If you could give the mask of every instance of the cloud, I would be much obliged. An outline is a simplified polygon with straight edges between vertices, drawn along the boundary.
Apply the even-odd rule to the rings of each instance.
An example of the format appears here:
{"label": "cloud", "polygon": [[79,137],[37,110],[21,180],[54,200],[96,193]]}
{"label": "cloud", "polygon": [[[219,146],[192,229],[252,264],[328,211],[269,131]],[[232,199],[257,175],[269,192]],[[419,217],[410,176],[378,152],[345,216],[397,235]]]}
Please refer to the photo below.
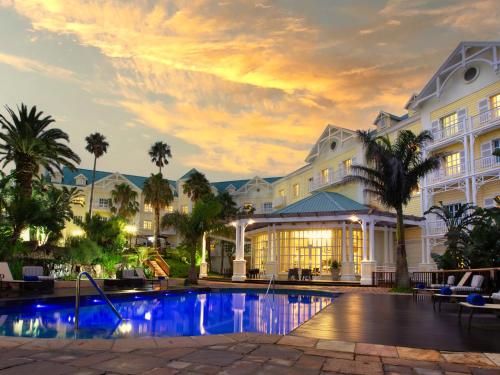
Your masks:
{"label": "cloud", "polygon": [[64,80],[76,80],[75,76],[72,71],[52,65],[39,62],[39,61],[9,54],[3,53],[0,52],[0,63],[8,65],[20,71],[27,72],[34,72]]}

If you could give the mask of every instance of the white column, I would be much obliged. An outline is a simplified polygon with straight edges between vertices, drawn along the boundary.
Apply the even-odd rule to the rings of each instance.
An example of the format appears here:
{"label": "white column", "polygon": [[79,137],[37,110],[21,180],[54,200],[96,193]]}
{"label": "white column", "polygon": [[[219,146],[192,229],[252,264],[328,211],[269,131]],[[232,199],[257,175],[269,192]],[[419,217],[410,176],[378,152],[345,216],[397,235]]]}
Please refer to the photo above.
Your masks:
{"label": "white column", "polygon": [[389,234],[389,261],[392,266],[394,263],[394,230],[390,229]]}
{"label": "white column", "polygon": [[375,254],[374,250],[375,246],[375,223],[374,221],[370,221],[369,224],[369,260],[371,261],[375,261]]}
{"label": "white column", "polygon": [[421,249],[422,255],[421,253],[422,262],[419,266],[419,270],[422,271],[430,271],[436,268],[434,266],[432,263],[429,251],[429,244],[428,239],[424,234],[425,228],[426,228],[425,224],[421,224],[420,226],[422,234],[421,236],[422,240],[421,245]]}
{"label": "white column", "polygon": [[364,220],[363,220],[361,225],[362,233],[362,261],[367,261],[367,234],[368,236],[367,229],[367,222]]}
{"label": "white column", "polygon": [[233,262],[233,272],[232,281],[246,281],[246,262],[244,258],[244,232],[246,223],[236,222],[236,246],[235,259]]}
{"label": "white column", "polygon": [[475,174],[475,169],[474,150],[475,138],[473,134],[471,134],[470,137],[470,145],[471,163],[470,167],[471,181],[472,186],[471,187],[471,200],[473,205],[477,205],[477,186]]}
{"label": "white column", "polygon": [[202,245],[201,260],[199,278],[205,278],[208,276],[207,271],[206,252],[206,233],[203,233],[202,241]]}
{"label": "white column", "polygon": [[273,224],[272,232],[270,226],[268,226],[268,257],[266,261],[265,272],[267,277],[270,278],[274,275],[276,274],[275,248],[276,234],[275,225]]}
{"label": "white column", "polygon": [[383,230],[384,236],[384,264],[387,265],[389,264],[389,246],[388,239],[389,231],[387,226],[385,226]]}
{"label": "white column", "polygon": [[349,254],[347,248],[347,238],[346,225],[345,221],[342,225],[342,252],[343,258],[341,270],[341,280],[350,281],[355,280],[354,265],[353,259],[354,259],[353,253],[352,232],[352,225],[349,225],[349,233],[348,231],[349,239]]}

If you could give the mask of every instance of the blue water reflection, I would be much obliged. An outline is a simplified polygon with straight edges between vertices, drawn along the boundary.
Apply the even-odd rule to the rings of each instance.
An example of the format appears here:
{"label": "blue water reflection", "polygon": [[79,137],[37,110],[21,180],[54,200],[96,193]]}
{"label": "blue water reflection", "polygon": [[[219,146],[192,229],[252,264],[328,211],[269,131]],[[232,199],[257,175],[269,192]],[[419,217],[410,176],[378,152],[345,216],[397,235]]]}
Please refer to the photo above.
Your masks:
{"label": "blue water reflection", "polygon": [[[165,294],[152,296],[135,296],[126,300],[115,301],[116,307],[126,320],[120,322],[106,305],[97,299],[88,301],[80,310],[80,330],[77,337],[84,338],[111,338],[126,337],[203,335],[244,332],[254,332],[278,334],[286,334],[313,316],[332,301],[332,296],[297,295],[279,294],[266,296],[261,293],[242,293],[222,292],[192,293]],[[74,338],[74,307],[70,305],[53,305],[37,304],[24,307],[15,311],[0,311],[0,335],[53,338]]]}

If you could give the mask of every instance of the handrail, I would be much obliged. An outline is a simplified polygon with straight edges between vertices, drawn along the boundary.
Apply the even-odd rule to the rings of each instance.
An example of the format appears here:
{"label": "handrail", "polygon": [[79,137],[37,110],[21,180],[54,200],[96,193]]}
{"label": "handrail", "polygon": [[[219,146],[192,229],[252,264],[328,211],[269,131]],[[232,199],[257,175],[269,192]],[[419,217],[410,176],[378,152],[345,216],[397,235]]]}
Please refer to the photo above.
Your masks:
{"label": "handrail", "polygon": [[268,285],[264,298],[268,296],[271,285],[271,284],[275,285],[273,287],[273,300],[274,302],[275,292],[275,288],[276,284],[275,279],[275,274],[272,274],[271,278]]}
{"label": "handrail", "polygon": [[86,276],[87,278],[98,292],[100,295],[120,320],[123,320],[123,318],[116,308],[104,293],[102,290],[88,272],[82,270],[78,275],[76,282],[76,290],[75,313],[75,330],[78,330],[79,320],[80,296],[80,284],[82,276]]}

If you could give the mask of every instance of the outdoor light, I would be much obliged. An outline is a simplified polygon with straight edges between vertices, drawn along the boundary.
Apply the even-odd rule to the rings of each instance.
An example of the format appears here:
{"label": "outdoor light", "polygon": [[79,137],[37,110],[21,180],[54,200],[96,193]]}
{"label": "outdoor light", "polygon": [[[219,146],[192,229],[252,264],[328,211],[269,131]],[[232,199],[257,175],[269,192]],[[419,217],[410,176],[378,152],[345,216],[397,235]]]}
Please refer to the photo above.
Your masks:
{"label": "outdoor light", "polygon": [[361,220],[355,215],[351,215],[349,218],[350,221],[354,222],[358,222]]}
{"label": "outdoor light", "polygon": [[252,219],[249,219],[248,221],[248,225],[251,225],[255,223],[256,222]]}
{"label": "outdoor light", "polygon": [[235,221],[234,221],[229,224],[235,227],[237,226],[237,222]]}
{"label": "outdoor light", "polygon": [[148,239],[148,241],[153,242],[154,241],[154,237],[153,236],[149,236]]}
{"label": "outdoor light", "polygon": [[72,235],[72,236],[76,237],[80,237],[84,235],[84,231],[81,229],[75,229],[71,231]]}
{"label": "outdoor light", "polygon": [[137,231],[137,227],[134,225],[125,225],[124,230],[126,233],[131,234],[135,234]]}

